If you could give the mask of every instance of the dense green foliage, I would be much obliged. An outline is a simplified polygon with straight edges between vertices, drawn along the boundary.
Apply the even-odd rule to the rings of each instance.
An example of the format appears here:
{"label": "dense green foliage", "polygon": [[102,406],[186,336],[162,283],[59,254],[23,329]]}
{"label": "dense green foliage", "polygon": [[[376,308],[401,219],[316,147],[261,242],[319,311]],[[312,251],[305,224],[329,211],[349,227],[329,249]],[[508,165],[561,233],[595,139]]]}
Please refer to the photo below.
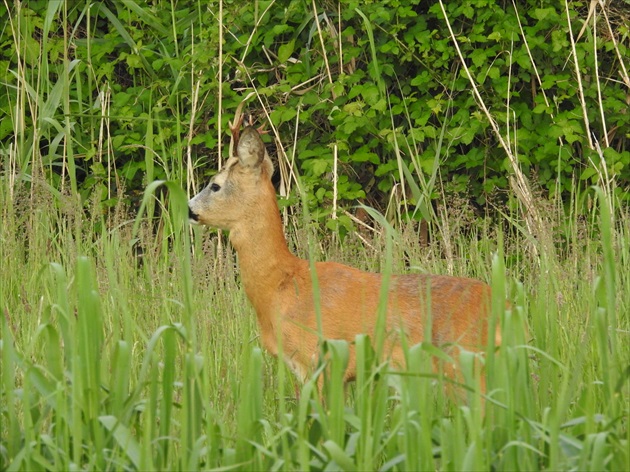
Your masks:
{"label": "dense green foliage", "polygon": [[[502,202],[513,170],[471,91],[471,85],[458,57],[439,2],[387,0],[376,2],[335,2],[281,1],[225,2],[220,11],[218,2],[152,0],[148,2],[112,0],[95,2],[22,1],[1,13],[0,60],[0,147],[5,165],[17,168],[23,180],[42,169],[57,189],[66,181],[85,198],[95,191],[102,201],[113,203],[119,189],[138,190],[157,177],[183,180],[200,166],[215,168],[220,144],[227,153],[227,139],[220,138],[239,103],[254,90],[258,95],[248,100],[248,109],[260,125],[270,120],[277,129],[279,154],[301,177],[317,215],[328,214],[333,197],[352,205],[359,199],[384,210],[398,182],[408,185],[408,178],[427,183],[420,188],[427,198],[437,197],[436,173],[448,192],[468,193],[477,204]],[[550,193],[561,192],[565,199],[578,188],[601,182],[601,175],[614,176],[625,199],[630,181],[629,37],[627,0],[609,1],[606,12],[598,8],[589,16],[589,2],[562,2],[477,0],[469,2],[448,1],[444,8],[481,97],[518,157],[520,169]],[[294,189],[294,182],[284,173],[283,191]],[[413,205],[420,197],[405,195]],[[334,194],[332,174],[336,170],[336,190]],[[219,56],[220,30],[224,38]]]}

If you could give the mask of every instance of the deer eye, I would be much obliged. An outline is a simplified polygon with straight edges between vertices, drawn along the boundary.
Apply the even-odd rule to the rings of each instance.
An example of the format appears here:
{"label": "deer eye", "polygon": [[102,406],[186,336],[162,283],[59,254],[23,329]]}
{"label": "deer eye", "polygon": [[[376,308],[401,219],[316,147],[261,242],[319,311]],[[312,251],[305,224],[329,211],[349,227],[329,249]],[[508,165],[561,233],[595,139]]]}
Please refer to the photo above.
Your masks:
{"label": "deer eye", "polygon": [[221,188],[221,186],[215,183],[213,183],[210,185],[210,189],[212,192],[216,192],[220,190]]}

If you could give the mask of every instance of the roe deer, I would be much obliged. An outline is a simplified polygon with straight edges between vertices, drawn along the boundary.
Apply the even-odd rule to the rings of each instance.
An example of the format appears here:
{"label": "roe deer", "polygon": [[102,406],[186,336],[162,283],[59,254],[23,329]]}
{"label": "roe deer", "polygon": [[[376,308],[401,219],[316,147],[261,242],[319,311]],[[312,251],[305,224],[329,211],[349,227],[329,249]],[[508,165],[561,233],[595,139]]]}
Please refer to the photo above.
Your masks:
{"label": "roe deer", "polygon": [[[317,365],[319,351],[317,321],[309,262],[293,255],[288,249],[272,182],[273,164],[256,129],[248,127],[241,132],[235,154],[205,188],[189,202],[189,217],[195,222],[229,231],[229,238],[238,255],[242,282],[248,297],[255,309],[261,332],[263,346],[274,355],[278,354],[280,341],[284,360],[303,382]],[[402,330],[410,346],[424,340],[427,313],[432,317],[432,343],[437,346],[452,345],[471,351],[482,351],[486,345],[490,310],[490,286],[475,279],[437,275],[411,274],[392,276],[390,280],[385,322],[387,333],[384,353],[398,369],[404,366],[404,352],[397,338]],[[374,339],[382,276],[333,262],[319,262],[314,264],[318,281],[323,339],[342,339],[352,343],[357,334],[368,334]],[[346,381],[354,379],[356,367],[355,354],[351,345],[350,358],[345,377]],[[495,333],[495,346],[500,345],[501,338],[498,328]]]}

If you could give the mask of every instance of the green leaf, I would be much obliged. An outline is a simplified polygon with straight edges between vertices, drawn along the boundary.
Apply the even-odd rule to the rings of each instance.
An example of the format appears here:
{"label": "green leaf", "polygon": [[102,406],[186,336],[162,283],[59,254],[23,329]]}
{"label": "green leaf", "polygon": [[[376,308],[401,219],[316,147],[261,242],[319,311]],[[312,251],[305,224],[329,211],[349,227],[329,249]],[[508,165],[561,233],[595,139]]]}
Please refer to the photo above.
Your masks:
{"label": "green leaf", "polygon": [[349,472],[354,471],[358,468],[349,455],[344,452],[336,443],[331,440],[327,440],[323,445],[332,460],[343,470]]}
{"label": "green leaf", "polygon": [[329,165],[329,161],[325,159],[312,159],[308,161],[308,167],[310,167],[311,175],[318,177],[325,173],[328,169]]}
{"label": "green leaf", "polygon": [[485,49],[479,48],[474,50],[472,54],[470,56],[475,66],[480,67],[486,63],[487,57],[487,53]]}
{"label": "green leaf", "polygon": [[359,150],[350,156],[351,161],[356,163],[365,162],[370,162],[374,164],[379,164],[380,160],[378,155],[372,152],[364,150]]}
{"label": "green leaf", "polygon": [[164,26],[159,18],[152,14],[150,9],[139,5],[135,2],[131,0],[121,0],[124,5],[136,14],[139,18],[153,29],[157,31],[160,35],[166,38],[170,37],[173,32]]}
{"label": "green leaf", "polygon": [[547,18],[552,19],[556,18],[557,14],[554,8],[550,6],[550,8],[535,8],[531,14],[535,19],[542,20]]}
{"label": "green leaf", "polygon": [[295,48],[295,38],[287,43],[284,44],[278,47],[278,61],[282,64],[286,63],[293,53]]}
{"label": "green leaf", "polygon": [[112,434],[116,442],[121,449],[131,461],[137,469],[140,467],[140,447],[138,443],[127,426],[119,422],[117,418],[108,414],[107,416],[100,416],[99,420],[104,427]]}
{"label": "green leaf", "polygon": [[582,172],[580,176],[580,180],[584,181],[589,179],[597,174],[597,172],[594,168],[590,167],[589,167]]}
{"label": "green leaf", "polygon": [[503,38],[503,37],[500,31],[497,31],[493,32],[488,35],[488,39],[493,40],[498,42],[502,40]]}

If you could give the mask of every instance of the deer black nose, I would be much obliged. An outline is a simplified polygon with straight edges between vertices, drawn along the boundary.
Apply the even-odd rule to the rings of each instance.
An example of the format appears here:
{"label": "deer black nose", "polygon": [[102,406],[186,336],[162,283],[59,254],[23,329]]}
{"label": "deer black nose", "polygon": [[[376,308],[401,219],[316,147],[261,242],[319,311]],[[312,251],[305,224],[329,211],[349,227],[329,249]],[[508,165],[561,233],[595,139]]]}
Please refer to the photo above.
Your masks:
{"label": "deer black nose", "polygon": [[194,221],[197,222],[198,220],[198,216],[192,211],[190,207],[189,208],[189,219]]}

